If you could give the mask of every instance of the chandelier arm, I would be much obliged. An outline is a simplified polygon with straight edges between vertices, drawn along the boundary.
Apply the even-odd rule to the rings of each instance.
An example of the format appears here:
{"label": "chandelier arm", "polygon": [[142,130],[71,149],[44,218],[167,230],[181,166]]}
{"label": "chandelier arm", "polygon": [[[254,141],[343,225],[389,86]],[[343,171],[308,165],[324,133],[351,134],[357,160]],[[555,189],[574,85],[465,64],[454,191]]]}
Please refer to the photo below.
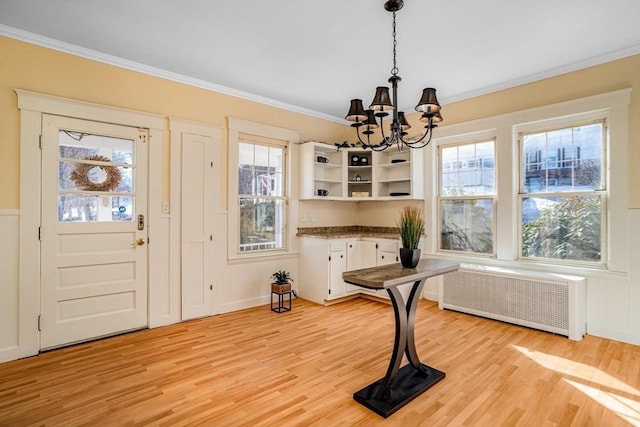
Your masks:
{"label": "chandelier arm", "polygon": [[[410,148],[423,148],[429,144],[431,142],[433,134],[433,128],[429,127],[426,132],[422,135],[422,137],[417,140],[413,141],[408,141],[401,137],[402,142]],[[417,144],[419,144],[427,137],[428,135],[428,137],[427,141],[420,145]]]}

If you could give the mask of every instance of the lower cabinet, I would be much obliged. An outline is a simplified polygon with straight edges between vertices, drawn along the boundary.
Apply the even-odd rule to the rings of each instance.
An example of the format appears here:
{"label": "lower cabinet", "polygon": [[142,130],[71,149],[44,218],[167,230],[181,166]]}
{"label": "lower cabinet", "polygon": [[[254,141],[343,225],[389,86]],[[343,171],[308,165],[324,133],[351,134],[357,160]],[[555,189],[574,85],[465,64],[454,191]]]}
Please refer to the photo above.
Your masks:
{"label": "lower cabinet", "polygon": [[387,291],[374,291],[353,285],[347,284],[342,280],[342,272],[399,262],[398,254],[399,241],[394,239],[359,238],[339,239],[331,239],[312,237],[301,237],[299,276],[297,281],[299,297],[321,304],[326,301],[358,293],[365,293],[387,298]]}

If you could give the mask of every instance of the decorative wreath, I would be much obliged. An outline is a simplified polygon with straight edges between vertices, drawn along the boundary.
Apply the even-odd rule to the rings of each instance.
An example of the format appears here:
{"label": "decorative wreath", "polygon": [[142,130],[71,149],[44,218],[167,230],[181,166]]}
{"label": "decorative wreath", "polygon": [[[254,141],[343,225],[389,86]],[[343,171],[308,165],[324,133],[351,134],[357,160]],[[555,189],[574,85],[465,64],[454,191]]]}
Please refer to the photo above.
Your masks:
{"label": "decorative wreath", "polygon": [[[71,178],[79,189],[89,191],[112,191],[117,188],[121,180],[121,174],[117,167],[104,165],[99,165],[84,163],[78,163],[70,175]],[[101,169],[106,173],[106,177],[104,181],[99,183],[95,183],[88,178],[89,171],[96,167]],[[110,162],[111,160],[103,156],[97,155],[84,158],[83,160],[105,162]]]}

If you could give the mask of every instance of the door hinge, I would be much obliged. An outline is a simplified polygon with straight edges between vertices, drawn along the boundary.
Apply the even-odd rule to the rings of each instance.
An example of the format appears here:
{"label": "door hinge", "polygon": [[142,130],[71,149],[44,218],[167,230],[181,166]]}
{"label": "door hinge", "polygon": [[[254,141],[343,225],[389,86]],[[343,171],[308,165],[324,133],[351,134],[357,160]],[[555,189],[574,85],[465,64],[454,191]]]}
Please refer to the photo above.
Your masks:
{"label": "door hinge", "polygon": [[138,137],[139,139],[142,143],[146,143],[147,141],[147,133],[146,129],[140,128],[139,129],[139,133]]}
{"label": "door hinge", "polygon": [[38,331],[41,331],[41,315],[38,315],[37,320],[37,325]]}
{"label": "door hinge", "polygon": [[42,137],[44,136],[40,135],[39,136],[39,149],[42,149]]}
{"label": "door hinge", "polygon": [[331,294],[331,290],[329,287],[328,294],[330,295]]}
{"label": "door hinge", "polygon": [[213,167],[213,161],[210,162],[210,167],[214,168]]}
{"label": "door hinge", "polygon": [[38,239],[40,242],[41,238],[41,228],[39,225],[38,230]]}
{"label": "door hinge", "polygon": [[150,238],[148,236],[147,238],[147,244],[151,243],[150,242]]}
{"label": "door hinge", "polygon": [[376,247],[377,250],[378,248],[378,244],[377,242],[375,247]]}
{"label": "door hinge", "polygon": [[329,261],[331,261],[331,256],[329,256]]}
{"label": "door hinge", "polygon": [[214,285],[210,284],[210,290],[213,290],[213,286]]}

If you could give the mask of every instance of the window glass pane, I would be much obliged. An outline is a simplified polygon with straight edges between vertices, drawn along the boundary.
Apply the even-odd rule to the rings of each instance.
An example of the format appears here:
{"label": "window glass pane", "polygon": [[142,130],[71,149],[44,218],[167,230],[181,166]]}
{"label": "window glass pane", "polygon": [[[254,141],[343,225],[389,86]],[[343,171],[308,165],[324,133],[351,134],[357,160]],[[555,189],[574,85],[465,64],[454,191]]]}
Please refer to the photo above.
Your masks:
{"label": "window glass pane", "polygon": [[134,206],[133,197],[129,196],[104,196],[80,194],[59,194],[58,199],[58,221],[65,222],[71,221],[78,222],[93,222],[132,221]]}
{"label": "window glass pane", "polygon": [[102,155],[117,163],[133,164],[133,141],[128,139],[124,139],[100,135],[85,134],[71,131],[61,130],[58,135],[59,147],[59,156],[62,158],[83,160],[91,156]]}
{"label": "window glass pane", "polygon": [[447,196],[482,195],[495,194],[494,141],[488,141],[480,143],[475,143],[449,147],[442,147],[440,152],[441,164],[441,180],[440,195]]}
{"label": "window glass pane", "polygon": [[284,150],[279,147],[274,147],[245,143],[240,143],[239,152],[240,157],[239,172],[239,195],[284,196],[284,183],[283,164]]}
{"label": "window glass pane", "polygon": [[240,201],[240,252],[274,249],[284,248],[284,201],[277,199],[243,198]]}
{"label": "window glass pane", "polygon": [[444,250],[450,250],[490,254],[493,254],[493,199],[478,199],[472,200],[466,199],[464,200],[441,200],[441,237],[440,248]]}
{"label": "window glass pane", "polygon": [[[133,192],[133,169],[129,167],[117,167],[110,165],[101,166],[84,163],[80,163],[59,161],[59,190],[99,191]],[[110,182],[118,182],[117,186],[111,190]]]}
{"label": "window glass pane", "polygon": [[528,197],[522,199],[522,256],[593,262],[601,262],[601,229],[602,209],[600,196],[593,196],[547,197]]}
{"label": "window glass pane", "polygon": [[602,181],[603,123],[595,123],[588,125],[524,135],[522,139],[522,152],[521,167],[523,180],[522,184],[523,192],[528,193],[544,192],[587,191],[603,189]]}

